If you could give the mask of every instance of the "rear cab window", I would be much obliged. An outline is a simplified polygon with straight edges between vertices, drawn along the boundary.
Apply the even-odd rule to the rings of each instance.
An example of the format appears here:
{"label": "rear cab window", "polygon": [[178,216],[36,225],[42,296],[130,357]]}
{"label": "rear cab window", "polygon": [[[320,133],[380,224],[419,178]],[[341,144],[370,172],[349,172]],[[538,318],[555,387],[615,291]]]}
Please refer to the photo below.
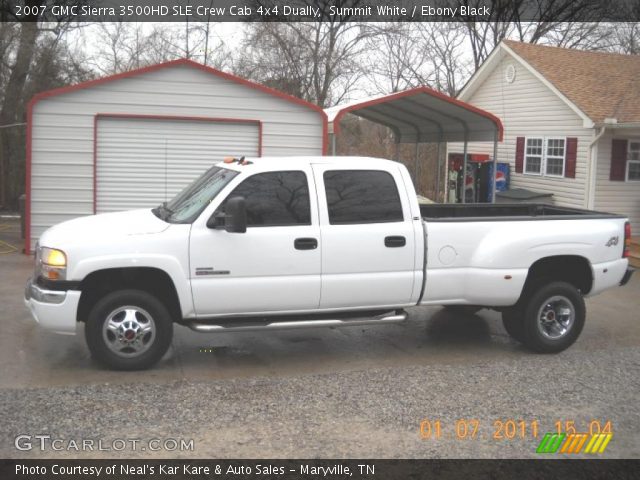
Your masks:
{"label": "rear cab window", "polygon": [[330,225],[337,225],[401,222],[404,221],[402,206],[398,189],[393,176],[388,172],[380,170],[326,170],[323,175]]}

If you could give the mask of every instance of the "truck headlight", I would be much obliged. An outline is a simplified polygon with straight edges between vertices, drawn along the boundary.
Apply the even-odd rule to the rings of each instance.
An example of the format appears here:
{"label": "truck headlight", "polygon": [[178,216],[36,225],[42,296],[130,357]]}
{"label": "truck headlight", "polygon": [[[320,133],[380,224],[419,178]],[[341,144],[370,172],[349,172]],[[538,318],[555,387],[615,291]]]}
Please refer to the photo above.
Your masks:
{"label": "truck headlight", "polygon": [[45,247],[41,247],[36,257],[37,264],[36,267],[39,275],[48,280],[66,280],[66,269],[67,263],[66,254],[61,250]]}

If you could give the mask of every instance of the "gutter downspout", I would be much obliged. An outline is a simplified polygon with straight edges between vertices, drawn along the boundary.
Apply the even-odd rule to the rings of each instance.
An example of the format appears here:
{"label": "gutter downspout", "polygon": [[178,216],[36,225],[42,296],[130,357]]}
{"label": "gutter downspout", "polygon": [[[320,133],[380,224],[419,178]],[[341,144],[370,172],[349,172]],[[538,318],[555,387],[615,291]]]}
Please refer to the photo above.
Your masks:
{"label": "gutter downspout", "polygon": [[606,130],[606,125],[602,125],[599,132],[589,144],[590,160],[589,165],[587,189],[586,202],[586,208],[590,210],[594,210],[595,200],[595,193],[597,176],[598,154],[597,143],[604,134]]}

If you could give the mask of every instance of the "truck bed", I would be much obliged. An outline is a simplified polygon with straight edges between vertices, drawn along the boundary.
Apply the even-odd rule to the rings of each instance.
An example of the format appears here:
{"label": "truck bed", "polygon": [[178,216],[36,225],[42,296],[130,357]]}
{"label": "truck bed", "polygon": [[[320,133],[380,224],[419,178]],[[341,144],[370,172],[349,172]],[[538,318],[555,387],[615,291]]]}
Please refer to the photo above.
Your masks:
{"label": "truck bed", "polygon": [[607,218],[623,218],[619,215],[581,209],[532,203],[522,204],[493,204],[475,203],[473,204],[420,204],[420,210],[422,218],[428,221],[489,221],[512,220],[555,220]]}

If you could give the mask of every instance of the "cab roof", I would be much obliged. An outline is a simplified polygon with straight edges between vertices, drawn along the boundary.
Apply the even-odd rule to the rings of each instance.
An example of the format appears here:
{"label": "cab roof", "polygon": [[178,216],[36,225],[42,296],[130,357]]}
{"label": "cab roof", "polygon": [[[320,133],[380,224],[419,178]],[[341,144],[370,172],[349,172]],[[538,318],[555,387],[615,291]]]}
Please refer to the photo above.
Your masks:
{"label": "cab roof", "polygon": [[218,162],[214,165],[238,171],[250,170],[277,169],[287,170],[315,164],[332,165],[338,165],[343,166],[351,164],[360,167],[364,164],[368,166],[381,168],[387,168],[392,164],[398,163],[390,160],[372,157],[356,156],[297,156],[293,157],[245,157],[244,161],[248,163],[245,165],[238,163],[239,158],[235,158],[233,163]]}

